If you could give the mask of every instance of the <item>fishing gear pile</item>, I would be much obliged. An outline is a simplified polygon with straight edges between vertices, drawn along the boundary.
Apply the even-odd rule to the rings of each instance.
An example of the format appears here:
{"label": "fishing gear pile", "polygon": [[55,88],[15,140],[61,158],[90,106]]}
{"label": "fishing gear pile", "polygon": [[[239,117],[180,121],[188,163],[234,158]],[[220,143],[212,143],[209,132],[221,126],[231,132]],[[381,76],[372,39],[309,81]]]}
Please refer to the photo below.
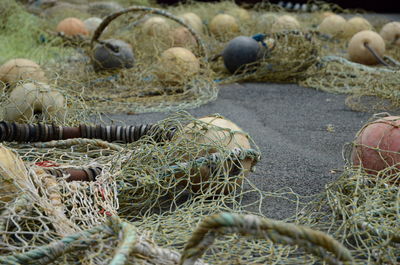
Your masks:
{"label": "fishing gear pile", "polygon": [[[398,108],[399,56],[397,25],[377,19],[350,18],[355,14],[331,4],[316,2],[305,5],[263,3],[246,10],[230,2],[212,3],[193,3],[165,8],[149,7],[146,1],[97,2],[93,1],[38,1],[21,4],[13,0],[0,2],[0,40],[0,78],[1,82],[0,141],[0,264],[267,264],[271,263],[302,264],[321,263],[334,264],[399,263],[399,183],[397,142],[384,138],[397,132],[398,117],[379,117],[366,125],[344,151],[347,162],[341,177],[311,200],[286,189],[274,192],[261,191],[248,178],[262,156],[250,136],[234,123],[216,114],[196,119],[183,111],[152,124],[125,124],[104,118],[104,113],[132,114],[155,111],[172,111],[196,107],[216,99],[219,84],[246,81],[293,83],[330,92],[350,94],[346,101],[351,108],[362,111],[373,102],[377,110]],[[268,218],[263,210],[268,202],[278,198],[297,205],[295,215],[280,222]],[[368,138],[369,126],[377,126],[380,132]]]}

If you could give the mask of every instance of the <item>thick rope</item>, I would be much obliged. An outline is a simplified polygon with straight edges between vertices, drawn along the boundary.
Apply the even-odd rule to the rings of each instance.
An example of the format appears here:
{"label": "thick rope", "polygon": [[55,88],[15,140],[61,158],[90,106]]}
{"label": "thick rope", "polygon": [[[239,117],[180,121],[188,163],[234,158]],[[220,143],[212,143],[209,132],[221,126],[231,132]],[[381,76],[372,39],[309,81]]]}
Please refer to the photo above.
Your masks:
{"label": "thick rope", "polygon": [[17,254],[9,256],[0,257],[0,262],[3,264],[32,264],[33,260],[37,264],[47,264],[53,261],[65,253],[73,250],[75,246],[79,245],[79,249],[85,248],[89,248],[93,241],[87,239],[96,234],[103,233],[105,232],[106,234],[111,235],[112,233],[109,228],[109,225],[102,225],[68,236],[67,236],[60,240],[45,246],[39,247],[25,253]]}
{"label": "thick rope", "polygon": [[94,33],[91,42],[91,50],[95,42],[99,42],[98,38],[100,37],[103,31],[113,20],[122,15],[127,13],[140,11],[144,12],[148,12],[166,17],[178,23],[188,29],[193,36],[196,40],[201,50],[203,57],[204,61],[208,61],[208,56],[206,47],[200,36],[188,25],[182,20],[170,13],[164,10],[160,9],[142,6],[131,6],[124,10],[116,12],[106,17],[98,27]]}
{"label": "thick rope", "polygon": [[[51,244],[34,249],[25,253],[1,257],[0,255],[0,263],[7,265],[40,264],[49,264],[62,255],[68,252],[72,252],[76,250],[84,250],[89,248],[100,240],[113,235],[117,237],[122,236],[122,241],[117,249],[115,254],[109,265],[121,265],[128,264],[128,259],[133,253],[151,260],[157,264],[177,264],[181,257],[179,253],[166,249],[161,248],[149,242],[146,236],[140,236],[137,232],[137,228],[128,222],[122,222],[118,217],[111,217],[106,224],[102,225],[73,234]],[[106,235],[96,240],[90,238],[91,236],[103,233]],[[208,265],[200,260],[193,265]]]}
{"label": "thick rope", "polygon": [[137,236],[136,229],[133,225],[129,224],[130,223],[123,222],[118,229],[118,230],[122,230],[123,237],[122,241],[109,265],[125,265],[130,254],[133,250],[137,240]]}
{"label": "thick rope", "polygon": [[380,72],[397,73],[400,71],[399,70],[384,68],[371,67],[356,63],[350,61],[342,57],[338,56],[324,56],[320,61],[321,63],[330,62],[339,62],[339,63],[347,65],[354,68],[362,70],[368,72]]}
{"label": "thick rope", "polygon": [[[253,215],[242,215],[227,213],[223,213],[208,217],[200,224],[186,245],[179,264],[182,265],[192,265],[199,258],[203,255],[208,248],[214,241],[217,236],[225,234],[236,233],[243,235],[250,235],[260,238],[267,238],[276,243],[294,245],[298,245],[315,255],[322,257],[328,264],[340,264],[340,261],[346,264],[350,264],[353,260],[349,251],[341,244],[331,237],[321,232],[305,227],[258,217]],[[334,257],[327,255],[326,251],[330,252]]]}
{"label": "thick rope", "polygon": [[186,172],[187,169],[198,168],[202,166],[207,165],[211,166],[217,164],[221,164],[229,158],[234,159],[236,158],[240,160],[248,159],[248,158],[252,159],[252,167],[260,160],[260,153],[253,149],[244,149],[236,148],[231,150],[227,159],[227,157],[220,153],[214,153],[207,156],[198,158],[194,160],[187,162],[182,162],[175,165],[169,166],[167,171],[164,176],[169,176],[177,173]]}
{"label": "thick rope", "polygon": [[374,49],[369,45],[367,44],[369,43],[364,43],[365,48],[372,54],[379,63],[387,67],[391,66],[390,65],[386,63]]}

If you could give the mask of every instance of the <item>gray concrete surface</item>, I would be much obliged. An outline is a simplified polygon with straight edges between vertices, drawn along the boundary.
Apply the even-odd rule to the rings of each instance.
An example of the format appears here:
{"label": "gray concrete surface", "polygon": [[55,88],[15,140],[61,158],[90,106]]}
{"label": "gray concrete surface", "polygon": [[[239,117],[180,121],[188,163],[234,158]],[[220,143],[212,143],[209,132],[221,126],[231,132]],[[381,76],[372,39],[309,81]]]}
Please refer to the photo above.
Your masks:
{"label": "gray concrete surface", "polygon": [[[228,85],[221,88],[218,100],[189,111],[193,116],[198,117],[218,113],[232,120],[251,135],[262,152],[262,158],[253,174],[248,177],[262,190],[271,192],[290,187],[294,192],[305,196],[317,194],[323,191],[324,185],[334,180],[338,175],[330,172],[335,169],[341,169],[344,164],[342,157],[342,147],[347,142],[352,141],[356,133],[372,115],[367,113],[354,112],[345,106],[345,95],[331,94],[289,84],[244,83]],[[294,213],[295,205],[283,199],[272,198],[265,201],[263,205],[263,211],[268,217],[281,219],[285,218]],[[157,121],[167,116],[167,113],[150,113],[145,114],[111,117],[122,119],[128,124],[137,124]],[[250,201],[252,198],[250,194],[245,200]],[[329,125],[333,130],[327,130]]]}

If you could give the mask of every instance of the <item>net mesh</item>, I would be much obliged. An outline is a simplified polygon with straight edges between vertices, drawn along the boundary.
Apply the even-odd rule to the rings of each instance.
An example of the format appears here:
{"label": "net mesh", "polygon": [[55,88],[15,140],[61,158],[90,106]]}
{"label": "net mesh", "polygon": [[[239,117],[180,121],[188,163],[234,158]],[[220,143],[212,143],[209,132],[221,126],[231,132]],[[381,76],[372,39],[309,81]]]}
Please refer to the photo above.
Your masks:
{"label": "net mesh", "polygon": [[[246,133],[239,130],[227,130],[204,123],[185,113],[181,112],[157,123],[163,133],[157,139],[152,135],[147,135],[130,144],[113,143],[83,138],[32,144],[5,143],[1,146],[0,181],[0,262],[6,264],[180,264],[279,264],[309,264],[324,261],[329,264],[350,263],[396,264],[400,258],[398,232],[400,216],[399,209],[398,173],[394,166],[378,173],[378,177],[352,165],[349,155],[353,145],[344,150],[347,160],[342,176],[313,198],[312,202],[290,191],[267,192],[260,190],[246,177],[261,157],[257,146]],[[377,109],[399,107],[397,98],[399,47],[388,44],[386,60],[392,67],[367,67],[347,61],[345,51],[348,39],[331,38],[315,31],[324,10],[353,14],[334,5],[318,2],[309,3],[318,7],[312,12],[290,12],[302,23],[298,30],[270,32],[259,18],[267,11],[276,15],[288,14],[287,10],[272,4],[260,4],[251,11],[252,16],[248,17],[231,1],[214,4],[198,3],[169,7],[164,11],[148,8],[136,8],[108,21],[95,37],[71,37],[54,33],[55,26],[68,12],[52,12],[59,4],[29,6],[28,10],[41,14],[36,17],[15,1],[7,0],[0,3],[1,34],[0,45],[0,63],[19,57],[33,59],[45,72],[47,86],[34,75],[26,80],[3,81],[0,99],[2,106],[1,119],[7,119],[10,109],[21,116],[19,122],[35,123],[39,121],[67,126],[106,124],[101,113],[133,113],[174,110],[198,106],[216,98],[218,91],[217,83],[245,81],[292,82],[324,91],[350,94],[346,102],[352,109],[361,110],[373,102]],[[198,57],[200,70],[187,78],[170,83],[161,82],[156,71],[169,70],[157,68],[162,52],[172,46],[169,34],[150,36],[143,30],[143,24],[153,16],[166,17],[171,29],[187,24],[174,17],[188,11],[197,13],[203,20],[204,30],[188,48]],[[251,36],[262,32],[268,48],[263,59],[256,64],[250,65],[240,74],[230,75],[224,67],[221,59],[209,60],[221,53],[227,41],[237,35]],[[108,72],[94,72],[93,67],[93,50],[96,45],[106,45],[104,41],[111,38],[123,40],[133,48],[135,61],[134,68]],[[216,37],[205,28],[217,13],[229,13],[240,19],[240,28],[235,34]],[[298,210],[294,216],[280,222],[268,219],[263,210],[271,198],[282,198],[296,204]],[[49,173],[48,168],[67,169],[101,168],[101,172],[94,181],[68,181],[68,174],[60,177]],[[87,6],[70,4],[69,9],[74,15],[83,19],[96,15],[105,18],[104,13],[98,14],[88,8],[92,1]],[[31,105],[20,105],[21,94],[11,97],[17,88],[28,92]],[[370,20],[377,31],[387,21]],[[56,94],[63,102],[45,101]],[[121,3],[125,6],[139,3],[129,1]],[[170,128],[174,128],[174,136],[169,139]],[[249,143],[240,142],[243,136]]]}

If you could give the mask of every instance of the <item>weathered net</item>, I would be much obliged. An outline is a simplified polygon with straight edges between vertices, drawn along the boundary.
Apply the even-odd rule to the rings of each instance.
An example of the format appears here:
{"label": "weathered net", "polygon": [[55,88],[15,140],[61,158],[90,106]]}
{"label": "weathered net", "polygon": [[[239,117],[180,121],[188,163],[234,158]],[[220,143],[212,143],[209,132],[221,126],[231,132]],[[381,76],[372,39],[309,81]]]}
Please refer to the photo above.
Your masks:
{"label": "weathered net", "polygon": [[[50,82],[61,88],[68,90],[68,95],[80,97],[93,111],[136,113],[154,111],[164,111],[195,107],[215,99],[219,90],[216,84],[246,81],[256,81],[297,83],[304,86],[335,93],[350,93],[347,103],[354,110],[366,110],[371,102],[377,110],[397,108],[399,103],[395,88],[399,81],[399,47],[388,42],[386,52],[386,61],[392,67],[378,66],[368,67],[348,61],[346,51],[350,37],[334,37],[319,33],[317,26],[322,20],[325,11],[332,11],[349,16],[356,14],[354,10],[345,10],[335,5],[321,2],[309,2],[306,12],[300,9],[290,10],[271,4],[263,3],[244,13],[233,2],[209,3],[192,3],[170,7],[165,10],[137,6],[124,11],[117,8],[108,7],[108,12],[93,13],[86,5],[69,4],[68,8],[60,4],[49,7],[44,4],[35,9],[43,11],[39,17],[31,15],[13,1],[2,1],[2,12],[7,19],[4,23],[3,51],[1,62],[18,57],[28,57],[38,62],[45,70]],[[174,45],[172,32],[181,26],[188,27],[191,37],[186,36],[184,47],[192,51],[200,61],[200,71],[188,78],[183,78],[177,82],[166,82],[161,79],[162,72],[173,66],[159,66],[161,53]],[[222,59],[208,60],[207,54],[213,59],[220,54],[229,40],[238,35],[257,36],[264,51],[264,57],[252,65],[248,65],[241,73],[232,75],[225,69]],[[110,38],[123,40],[132,46],[135,58],[134,67],[116,72],[93,72],[93,48]],[[83,19],[96,15],[106,18],[106,14],[110,14],[103,26],[94,36],[79,38],[56,34],[55,26],[67,13],[49,12],[53,10],[68,10],[84,12],[70,15]],[[206,27],[214,16],[221,13],[234,15],[239,25],[238,31],[231,34],[214,36]],[[287,14],[297,17],[301,28],[271,33],[272,22],[262,17],[266,14],[276,17]],[[177,16],[187,12],[194,12],[203,19],[203,32],[195,31]],[[152,29],[150,34],[145,28],[146,21],[154,17],[163,17],[168,21]],[[379,31],[387,20],[369,15],[369,20],[375,31]],[[184,76],[186,71],[181,69],[179,71]]]}
{"label": "weathered net", "polygon": [[[164,133],[155,137],[148,135],[130,144],[110,143],[99,140],[82,138],[32,144],[5,143],[1,150],[6,156],[1,162],[0,235],[0,262],[7,264],[178,264],[182,256],[188,265],[200,256],[199,264],[307,264],[325,262],[329,264],[350,263],[395,264],[399,262],[399,185],[392,182],[399,176],[389,169],[379,172],[377,178],[347,163],[342,176],[307,205],[304,198],[286,189],[274,192],[260,191],[246,176],[246,160],[256,163],[260,154],[254,142],[251,149],[228,149],[224,139],[213,139],[206,143],[200,141],[209,127],[186,114],[177,114],[157,123]],[[114,37],[127,41],[134,47],[137,67],[107,74],[97,74],[91,68],[90,39],[77,39],[54,35],[54,23],[67,15],[54,13],[44,19],[31,15],[13,1],[0,1],[3,24],[1,29],[0,62],[21,56],[33,59],[42,66],[51,86],[65,98],[66,116],[47,115],[45,109],[33,110],[33,116],[21,121],[54,123],[65,126],[105,124],[98,112],[138,112],[171,110],[197,106],[215,98],[218,89],[213,80],[221,82],[245,81],[294,82],[321,90],[351,94],[347,104],[365,96],[389,101],[389,107],[397,107],[398,70],[394,67],[367,67],[347,61],[343,52],[347,40],[329,38],[313,31],[320,20],[321,11],[330,10],[347,13],[331,5],[319,4],[321,8],[313,13],[297,14],[304,26],[300,30],[275,33],[263,31],[255,16],[241,22],[240,35],[266,34],[268,44],[272,43],[274,48],[268,51],[263,61],[251,66],[242,74],[229,76],[220,60],[208,62],[203,54],[218,55],[232,35],[219,40],[207,32],[199,36],[207,46],[203,52],[196,43],[192,50],[201,58],[201,73],[181,86],[163,86],[152,74],[161,51],[170,46],[168,38],[145,38],[139,26],[150,15],[132,11],[112,20],[101,38]],[[197,12],[207,23],[215,14],[237,8],[231,1],[215,4],[195,3],[168,8],[169,13],[177,15],[186,11]],[[296,204],[298,210],[294,216],[281,222],[269,220],[263,211],[270,198],[283,198]],[[68,174],[57,178],[49,169],[101,169],[94,181],[68,181]],[[278,6],[266,4],[250,12],[257,15],[266,11],[282,14],[288,13]],[[17,103],[10,98],[10,86],[2,84],[1,106]],[[399,47],[389,46],[387,55],[399,60]],[[83,19],[91,15],[75,7],[75,15]],[[6,151],[5,147],[14,149],[22,160]],[[225,130],[224,137],[229,139],[235,132]],[[40,103],[44,98],[36,93],[34,99]],[[174,138],[166,137],[174,127]],[[18,85],[24,85],[35,80],[25,80]],[[376,30],[384,23],[377,20]],[[383,107],[378,101],[377,108]]]}
{"label": "weathered net", "polygon": [[[399,214],[398,210],[399,194],[397,184],[393,184],[393,179],[374,177],[348,165],[343,174],[336,182],[328,185],[319,202],[317,198],[304,208],[299,203],[299,212],[292,218],[285,220],[326,232],[344,244],[348,249],[324,238],[324,234],[304,228],[257,217],[226,214],[210,217],[202,223],[202,231],[191,234],[204,217],[223,212],[263,215],[263,205],[269,198],[278,197],[291,198],[287,192],[266,193],[256,188],[247,178],[243,178],[242,163],[246,157],[256,163],[259,153],[255,150],[227,150],[224,146],[225,139],[214,140],[206,145],[199,143],[204,134],[203,123],[185,114],[179,114],[159,123],[160,128],[177,128],[172,140],[155,142],[151,135],[129,145],[113,144],[91,139],[76,139],[34,144],[10,144],[23,160],[21,168],[11,171],[12,189],[2,190],[2,198],[10,198],[1,203],[2,213],[1,217],[2,237],[1,246],[2,260],[10,264],[41,263],[54,260],[55,264],[108,264],[122,252],[130,250],[128,262],[164,264],[176,264],[186,243],[193,237],[187,245],[185,255],[200,257],[204,253],[203,243],[207,246],[217,235],[228,234],[214,243],[202,258],[212,264],[225,264],[231,262],[306,264],[317,261],[321,257],[331,264],[336,264],[340,260],[362,264],[366,262],[396,262],[399,256],[398,237]],[[63,168],[76,168],[101,167],[101,173],[94,182],[67,182],[67,176],[59,178],[49,174],[44,166]],[[201,189],[196,188],[195,176],[206,168],[212,178],[202,180]],[[258,240],[246,240],[239,235],[254,235]],[[220,193],[226,186],[231,193]],[[236,178],[242,178],[245,182],[239,185]],[[2,172],[10,171],[3,163]],[[107,220],[108,215],[121,218]],[[193,122],[199,126],[184,126]],[[384,176],[389,170],[378,173]],[[207,155],[212,148],[214,155]],[[232,137],[231,131],[224,137]]]}

